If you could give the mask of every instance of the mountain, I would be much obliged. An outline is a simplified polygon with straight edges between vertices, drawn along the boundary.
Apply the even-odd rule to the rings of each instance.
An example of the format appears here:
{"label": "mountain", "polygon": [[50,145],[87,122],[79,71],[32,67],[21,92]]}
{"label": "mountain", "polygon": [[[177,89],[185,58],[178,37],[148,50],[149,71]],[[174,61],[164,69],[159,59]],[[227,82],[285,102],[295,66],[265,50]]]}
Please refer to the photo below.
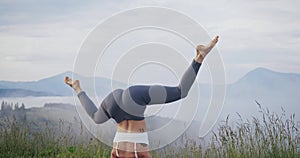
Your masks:
{"label": "mountain", "polygon": [[[259,110],[255,102],[256,101],[269,108],[278,112],[280,112],[281,106],[289,112],[298,112],[300,117],[300,111],[298,107],[300,103],[300,97],[297,96],[300,94],[300,74],[276,72],[265,68],[258,68],[249,72],[235,83],[227,85],[224,107],[221,114],[223,117],[229,114],[235,114],[237,112],[246,117],[252,117],[250,116]],[[44,96],[71,96],[73,93],[72,89],[64,83],[64,77],[74,75],[76,79],[80,80],[84,89],[89,92],[89,95],[95,95],[91,94],[95,89],[96,95],[102,97],[108,94],[113,88],[111,86],[111,80],[103,77],[95,77],[95,86],[94,83],[94,78],[81,76],[68,71],[63,73],[47,78],[36,81],[26,82],[20,82],[0,81],[0,97]],[[196,116],[196,120],[201,120],[205,114],[209,104],[212,90],[210,85],[200,84],[200,106],[201,108]],[[128,85],[114,81],[117,87],[124,88]]]}
{"label": "mountain", "polygon": [[263,96],[273,100],[288,98],[292,100],[298,98],[297,95],[300,91],[300,74],[286,73],[277,72],[273,71],[263,68],[258,68],[248,73],[234,84],[228,85],[228,95],[236,98],[241,97],[250,96],[254,98],[256,97],[258,98]]}
{"label": "mountain", "polygon": [[[36,81],[24,82],[18,82],[4,81],[0,81],[0,89],[11,89],[11,91],[14,89],[20,89],[27,90],[33,92],[42,92],[42,94],[51,94],[57,96],[61,96],[70,95],[73,93],[72,92],[69,87],[65,86],[63,80],[64,82],[64,77],[68,75],[69,76],[73,74],[69,71],[64,73],[56,75],[55,76]],[[43,96],[43,95],[36,95],[33,93],[24,93],[25,96]],[[17,97],[13,95],[12,95],[11,97]],[[45,95],[44,96],[48,96],[49,95]]]}
{"label": "mountain", "polygon": [[[93,91],[94,86],[97,94],[98,95],[103,96],[105,95],[112,89],[110,85],[111,85],[111,81],[112,80],[101,77],[96,77],[95,80],[96,85],[95,86],[93,85],[94,81],[94,78],[85,77],[68,71],[63,73],[47,78],[36,81],[24,82],[22,82],[0,81],[0,97],[11,97],[34,96],[69,96],[73,95],[73,92],[71,88],[64,83],[64,80],[65,76],[75,76],[75,78],[80,80],[82,84],[84,89]],[[113,82],[118,85],[122,85],[123,87],[123,84],[117,82]]]}
{"label": "mountain", "polygon": [[[225,119],[229,115],[230,115],[229,119],[235,121],[239,119],[239,115],[244,119],[252,119],[253,116],[261,116],[256,101],[260,103],[263,108],[267,107],[270,111],[280,115],[283,108],[285,111],[286,117],[294,113],[299,117],[300,113],[299,107],[300,103],[300,74],[276,72],[265,68],[258,68],[249,72],[235,83],[227,85],[226,94],[222,110],[218,122]],[[71,72],[66,72],[51,77],[36,81],[28,82],[20,82],[0,81],[0,97],[15,96],[13,97],[32,96],[68,96],[73,94],[71,88],[64,83],[64,77],[74,75],[76,79],[80,80],[84,89],[90,93],[95,89],[97,95],[102,97],[108,94],[113,89],[111,86],[111,80],[103,77],[96,77],[94,86],[94,78],[86,77],[75,74]],[[211,102],[211,94],[212,92],[211,85],[205,84],[200,84],[200,96],[189,96],[192,97],[198,97],[199,103],[197,112],[194,118],[195,121],[194,126],[189,127],[191,130],[190,135],[196,135],[199,129],[204,116],[207,116],[206,112]],[[153,124],[149,124],[148,129],[154,129],[163,126],[168,120],[164,119],[148,118],[149,120],[153,119]],[[113,81],[122,89],[128,85]],[[168,105],[169,109],[173,109],[172,105]],[[52,108],[57,106],[55,105],[51,105]],[[45,106],[45,110],[49,107]],[[184,127],[183,123],[180,127]],[[298,117],[296,120],[300,120]],[[214,126],[215,129],[218,126]]]}
{"label": "mountain", "polygon": [[281,108],[285,109],[288,113],[298,113],[300,117],[300,109],[299,111],[300,99],[299,95],[300,93],[300,74],[288,73],[276,72],[268,69],[262,68],[258,68],[251,71],[246,74],[246,75],[236,82],[227,86],[227,91],[224,106],[222,113],[224,119],[224,116],[229,114],[233,115],[237,112],[241,114],[241,116],[248,118],[259,111],[258,107],[255,101],[257,101],[265,107],[269,108],[270,110],[279,114],[282,113]]}
{"label": "mountain", "polygon": [[273,71],[263,68],[258,68],[248,73],[234,84],[233,86],[244,89],[243,90],[243,91],[247,90],[248,91],[253,91],[258,92],[257,86],[258,87],[262,87],[258,89],[261,90],[263,89],[266,90],[277,89],[278,91],[281,90],[285,91],[289,90],[294,89],[300,86],[300,74],[286,73],[277,72]]}

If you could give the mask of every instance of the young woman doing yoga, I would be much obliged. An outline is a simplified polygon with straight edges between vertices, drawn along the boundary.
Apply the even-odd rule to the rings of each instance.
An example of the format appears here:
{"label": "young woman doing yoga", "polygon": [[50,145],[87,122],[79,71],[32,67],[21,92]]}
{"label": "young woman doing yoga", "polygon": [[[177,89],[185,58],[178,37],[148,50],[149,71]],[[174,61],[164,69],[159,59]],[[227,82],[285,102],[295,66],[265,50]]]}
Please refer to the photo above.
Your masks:
{"label": "young woman doing yoga", "polygon": [[75,91],[82,105],[89,116],[93,119],[96,124],[100,124],[105,122],[111,118],[115,120],[117,123],[118,128],[113,141],[113,149],[111,153],[111,157],[151,157],[148,148],[149,142],[146,127],[146,123],[144,119],[144,112],[147,105],[168,103],[176,101],[186,97],[197,75],[199,69],[204,59],[218,41],[218,36],[216,36],[207,46],[199,45],[196,48],[196,56],[184,73],[180,81],[179,85],[174,87],[158,85],[137,85],[131,86],[126,89],[117,89],[113,91],[105,97],[98,109],[95,105],[81,88],[78,80],[73,81],[68,77],[65,78],[65,83],[72,87]]}

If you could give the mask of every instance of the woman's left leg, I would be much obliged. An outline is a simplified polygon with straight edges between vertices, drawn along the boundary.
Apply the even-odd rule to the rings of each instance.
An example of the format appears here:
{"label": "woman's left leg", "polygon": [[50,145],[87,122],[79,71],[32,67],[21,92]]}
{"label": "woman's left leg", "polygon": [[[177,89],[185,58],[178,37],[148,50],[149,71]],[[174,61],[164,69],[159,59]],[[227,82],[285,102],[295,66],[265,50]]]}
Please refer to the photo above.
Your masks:
{"label": "woman's left leg", "polygon": [[183,98],[187,96],[190,89],[193,84],[198,72],[201,65],[206,55],[208,54],[218,41],[218,36],[216,36],[209,44],[205,46],[202,45],[198,45],[196,49],[197,53],[195,58],[194,58],[192,62],[186,70],[180,80],[180,82],[178,86],[171,87],[169,86],[155,85],[151,86],[141,85],[132,86],[128,88],[124,91],[122,99],[123,103],[132,104],[132,100],[136,104],[144,106],[145,105],[160,104],[173,102]]}
{"label": "woman's left leg", "polygon": [[127,99],[133,100],[136,104],[144,106],[145,105],[160,104],[173,102],[181,99],[187,96],[188,93],[190,89],[193,84],[196,77],[201,64],[193,60],[189,67],[186,70],[182,77],[178,86],[171,86],[153,85],[149,86],[145,85],[138,85],[132,86],[125,90],[123,94],[124,97],[122,97],[123,101],[123,103],[128,103]]}

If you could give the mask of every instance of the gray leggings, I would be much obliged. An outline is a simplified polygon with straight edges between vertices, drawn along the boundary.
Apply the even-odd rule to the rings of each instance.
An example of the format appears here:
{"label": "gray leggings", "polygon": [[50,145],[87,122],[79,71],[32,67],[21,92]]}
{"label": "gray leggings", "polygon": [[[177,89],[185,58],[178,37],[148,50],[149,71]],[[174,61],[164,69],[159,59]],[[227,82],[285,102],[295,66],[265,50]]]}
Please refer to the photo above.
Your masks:
{"label": "gray leggings", "polygon": [[143,120],[144,112],[147,105],[168,103],[176,101],[183,98],[187,96],[190,89],[196,77],[201,64],[193,60],[189,67],[187,68],[180,81],[179,85],[174,87],[158,85],[137,85],[131,86],[124,90],[120,89],[115,90],[105,97],[101,103],[99,110],[86,94],[85,92],[81,92],[77,95],[82,105],[90,117],[98,124],[103,123],[109,119],[112,118],[118,123],[124,120]]}

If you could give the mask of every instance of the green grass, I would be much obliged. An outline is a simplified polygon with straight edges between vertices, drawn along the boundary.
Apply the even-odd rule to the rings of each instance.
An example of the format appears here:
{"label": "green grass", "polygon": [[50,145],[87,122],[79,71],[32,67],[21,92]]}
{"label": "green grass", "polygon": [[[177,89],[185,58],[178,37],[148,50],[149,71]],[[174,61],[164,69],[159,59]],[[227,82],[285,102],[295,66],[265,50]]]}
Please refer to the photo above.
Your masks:
{"label": "green grass", "polygon": [[[151,151],[152,157],[203,157],[229,157],[229,158],[242,157],[300,157],[300,138],[299,131],[296,124],[295,115],[285,116],[285,112],[279,115],[268,111],[261,108],[261,119],[254,117],[250,120],[242,120],[235,122],[229,121],[228,117],[223,123],[219,125],[218,130],[214,131],[208,148],[204,149],[201,145],[197,145],[192,140],[185,142],[185,146],[179,149],[168,146],[162,149]],[[59,130],[54,130],[46,123],[37,125],[33,122],[18,121],[15,117],[0,117],[0,157],[50,157],[85,157],[89,158],[96,157],[110,157],[111,147],[107,146],[96,139],[91,139],[88,141],[76,141],[77,137],[71,134],[73,130],[71,125],[61,121],[59,124]],[[42,128],[31,128],[35,126],[42,126]]]}
{"label": "green grass", "polygon": [[99,140],[90,139],[88,143],[83,142],[79,143],[75,141],[75,137],[70,134],[72,132],[70,126],[65,126],[64,122],[60,122],[60,133],[55,132],[50,128],[48,126],[45,122],[43,130],[36,131],[31,131],[30,127],[35,126],[29,123],[21,123],[14,118],[10,119],[1,120],[0,129],[0,157],[85,157],[89,158],[94,157],[109,157],[111,148],[98,141]]}
{"label": "green grass", "polygon": [[251,121],[247,120],[244,122],[240,116],[240,121],[230,124],[227,118],[221,126],[220,124],[218,131],[214,135],[211,140],[211,146],[210,150],[207,150],[205,154],[209,157],[300,157],[300,135],[299,130],[296,124],[295,115],[293,115],[286,117],[284,109],[281,115],[274,113],[270,113],[268,109],[266,110],[260,107],[261,119],[256,118],[258,117],[253,117]]}

